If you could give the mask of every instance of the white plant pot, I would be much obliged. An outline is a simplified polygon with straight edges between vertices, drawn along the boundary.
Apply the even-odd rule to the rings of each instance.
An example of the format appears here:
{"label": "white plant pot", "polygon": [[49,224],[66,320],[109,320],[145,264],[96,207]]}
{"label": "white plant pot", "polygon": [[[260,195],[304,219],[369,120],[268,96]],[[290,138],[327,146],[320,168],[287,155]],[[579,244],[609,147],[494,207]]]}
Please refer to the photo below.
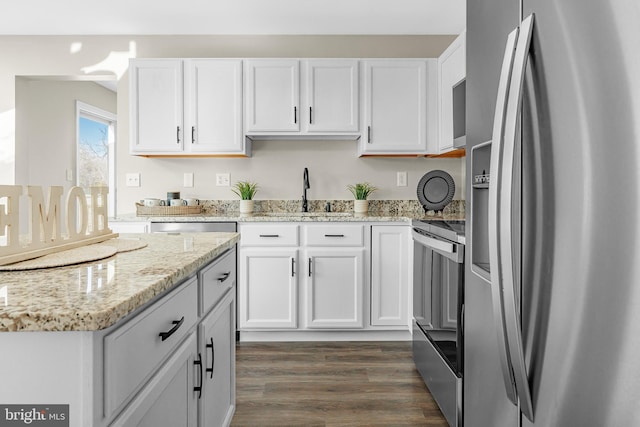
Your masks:
{"label": "white plant pot", "polygon": [[252,213],[254,210],[254,200],[240,200],[240,212],[241,214]]}
{"label": "white plant pot", "polygon": [[368,211],[368,200],[354,200],[354,213],[367,213]]}

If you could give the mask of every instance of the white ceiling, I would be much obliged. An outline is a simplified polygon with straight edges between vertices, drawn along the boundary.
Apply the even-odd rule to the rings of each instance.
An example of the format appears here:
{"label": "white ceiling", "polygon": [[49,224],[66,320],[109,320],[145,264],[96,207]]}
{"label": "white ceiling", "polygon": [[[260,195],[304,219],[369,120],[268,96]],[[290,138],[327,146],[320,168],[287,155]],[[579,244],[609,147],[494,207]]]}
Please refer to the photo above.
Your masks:
{"label": "white ceiling", "polygon": [[0,18],[0,35],[48,35],[189,34],[395,34],[403,35],[438,34],[458,34],[465,28],[466,0],[173,0],[100,0],[5,0]]}

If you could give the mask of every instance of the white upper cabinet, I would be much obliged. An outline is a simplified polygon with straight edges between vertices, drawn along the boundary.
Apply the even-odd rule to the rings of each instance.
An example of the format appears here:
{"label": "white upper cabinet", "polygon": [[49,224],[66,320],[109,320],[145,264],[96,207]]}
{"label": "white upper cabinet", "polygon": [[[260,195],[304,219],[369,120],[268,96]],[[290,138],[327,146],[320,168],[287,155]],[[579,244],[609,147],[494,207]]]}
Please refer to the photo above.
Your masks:
{"label": "white upper cabinet", "polygon": [[[465,118],[464,111],[465,107],[464,100],[465,95],[463,86],[466,78],[466,49],[465,44],[466,34],[464,31],[443,53],[438,60],[439,94],[439,132],[438,145],[435,151],[439,153],[444,153],[464,145],[464,124]],[[454,145],[456,139],[463,142]]]}
{"label": "white upper cabinet", "polygon": [[359,146],[359,155],[410,154],[427,154],[427,140],[434,131],[437,120],[435,101],[436,79],[433,70],[434,64],[432,60],[403,60],[386,59],[382,60],[368,60],[363,63],[364,75],[363,90],[364,107],[362,135]]}
{"label": "white upper cabinet", "polygon": [[154,60],[131,60],[129,77],[130,81],[130,149],[132,154],[150,154],[158,152],[169,153],[178,153],[183,151],[184,128],[183,123],[183,93],[182,60]]}
{"label": "white upper cabinet", "polygon": [[130,63],[130,154],[147,156],[206,155],[247,155],[242,130],[242,60],[208,59],[181,60],[135,59]]}
{"label": "white upper cabinet", "polygon": [[270,60],[255,59],[246,61],[246,127],[247,133],[256,132],[296,132],[300,130],[299,73],[299,60],[280,59]]}
{"label": "white upper cabinet", "polygon": [[245,126],[246,134],[254,138],[265,136],[311,136],[318,135],[339,136],[346,135],[351,139],[357,138],[359,125],[359,99],[358,60],[350,59],[324,59],[304,60],[282,59],[254,59],[245,61]]}
{"label": "white upper cabinet", "polygon": [[186,92],[189,96],[189,102],[185,110],[187,128],[187,138],[185,143],[193,153],[241,153],[243,149],[242,106],[242,61],[238,60],[210,59],[194,59],[185,62],[185,82]]}
{"label": "white upper cabinet", "polygon": [[308,60],[306,64],[306,92],[308,103],[306,124],[309,132],[357,132],[359,127],[359,99],[358,60]]}

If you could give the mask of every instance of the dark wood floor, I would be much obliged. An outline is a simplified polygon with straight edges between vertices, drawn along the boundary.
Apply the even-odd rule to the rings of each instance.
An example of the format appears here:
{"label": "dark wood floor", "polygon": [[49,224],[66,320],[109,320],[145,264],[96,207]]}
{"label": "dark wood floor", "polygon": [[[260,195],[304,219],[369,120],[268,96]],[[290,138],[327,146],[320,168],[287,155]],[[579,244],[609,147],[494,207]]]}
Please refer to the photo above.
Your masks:
{"label": "dark wood floor", "polygon": [[237,407],[231,426],[428,426],[447,427],[446,422],[415,368],[412,358],[410,342],[298,342],[294,343],[238,343],[237,348]]}

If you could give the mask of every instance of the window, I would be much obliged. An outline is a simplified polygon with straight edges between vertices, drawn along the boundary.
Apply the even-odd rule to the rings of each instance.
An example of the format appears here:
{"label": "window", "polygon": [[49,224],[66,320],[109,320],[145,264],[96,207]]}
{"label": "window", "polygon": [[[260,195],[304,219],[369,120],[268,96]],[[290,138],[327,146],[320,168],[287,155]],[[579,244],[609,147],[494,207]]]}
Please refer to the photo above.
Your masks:
{"label": "window", "polygon": [[76,184],[84,189],[86,194],[89,194],[89,187],[103,185],[109,187],[108,204],[108,213],[110,217],[114,217],[116,212],[115,157],[115,138],[116,118],[115,114],[111,113],[81,102],[77,101],[76,107],[77,117],[77,169],[76,174],[77,180]]}

